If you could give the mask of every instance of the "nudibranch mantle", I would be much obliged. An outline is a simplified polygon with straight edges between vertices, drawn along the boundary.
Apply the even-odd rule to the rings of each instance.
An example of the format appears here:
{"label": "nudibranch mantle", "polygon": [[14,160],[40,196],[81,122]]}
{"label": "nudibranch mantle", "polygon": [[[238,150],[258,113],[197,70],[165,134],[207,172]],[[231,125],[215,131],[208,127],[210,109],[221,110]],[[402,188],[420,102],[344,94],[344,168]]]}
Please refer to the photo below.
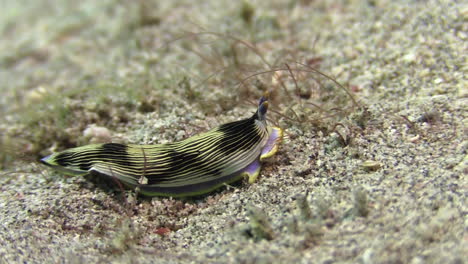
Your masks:
{"label": "nudibranch mantle", "polygon": [[116,178],[127,186],[136,190],[140,193],[149,196],[163,196],[182,197],[199,195],[207,193],[227,184],[237,181],[244,177],[248,177],[249,184],[255,182],[261,170],[261,162],[275,154],[283,137],[283,132],[280,128],[267,125],[266,116],[268,108],[268,101],[267,97],[262,97],[259,102],[257,111],[250,118],[225,124],[206,132],[178,142],[154,145],[127,145],[115,143],[97,144],[83,146],[70,149],[50,155],[40,160],[44,164],[65,174],[79,176],[90,174],[103,175]]}

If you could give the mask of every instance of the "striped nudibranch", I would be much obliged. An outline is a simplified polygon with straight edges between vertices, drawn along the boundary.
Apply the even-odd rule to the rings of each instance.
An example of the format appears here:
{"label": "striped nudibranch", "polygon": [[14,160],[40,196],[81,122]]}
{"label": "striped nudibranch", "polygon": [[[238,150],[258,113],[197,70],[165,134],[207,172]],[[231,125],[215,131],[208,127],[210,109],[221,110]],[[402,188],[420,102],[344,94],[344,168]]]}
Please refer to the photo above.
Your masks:
{"label": "striped nudibranch", "polygon": [[252,117],[242,120],[224,124],[207,132],[173,143],[153,145],[128,145],[115,143],[95,144],[78,147],[55,153],[40,160],[44,164],[66,174],[79,176],[89,174],[104,175],[116,178],[127,186],[136,190],[140,193],[149,196],[165,196],[180,197],[204,194],[245,177],[249,177],[249,183],[253,183],[258,176],[261,168],[261,161],[275,154],[284,132],[279,128],[268,126],[266,120],[268,101],[266,97],[262,97],[259,102],[258,109]]}

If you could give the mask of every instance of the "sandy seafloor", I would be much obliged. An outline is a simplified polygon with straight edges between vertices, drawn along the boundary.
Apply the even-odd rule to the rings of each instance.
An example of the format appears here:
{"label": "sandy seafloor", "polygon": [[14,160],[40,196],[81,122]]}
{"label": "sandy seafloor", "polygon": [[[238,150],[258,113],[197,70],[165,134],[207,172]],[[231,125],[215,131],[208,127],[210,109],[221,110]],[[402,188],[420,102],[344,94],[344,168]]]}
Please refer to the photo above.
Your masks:
{"label": "sandy seafloor", "polygon": [[[5,173],[0,179],[0,263],[454,263],[466,263],[468,258],[467,213],[467,71],[468,5],[463,1],[294,1],[251,2],[253,17],[244,9],[244,20],[240,17],[241,4],[217,1],[177,1],[155,4],[150,1],[2,1],[0,56],[2,135],[7,135],[12,128],[24,126],[19,110],[43,104],[43,95],[83,87],[97,79],[121,83],[133,80],[132,89],[137,90],[151,80],[188,75],[195,83],[224,65],[215,63],[205,68],[211,56],[197,56],[195,43],[171,41],[190,32],[211,32],[226,33],[257,44],[266,59],[275,64],[321,57],[320,70],[353,87],[353,95],[367,111],[357,110],[342,119],[328,122],[340,122],[339,131],[351,141],[339,145],[337,133],[325,133],[309,124],[279,121],[288,134],[279,152],[264,168],[257,182],[251,185],[245,183],[193,200],[128,198],[125,203],[120,191],[89,179],[64,176],[34,164],[20,162],[4,164]],[[183,97],[177,91],[181,86],[175,80],[163,87],[164,101],[161,111],[126,111],[127,121],[107,126],[112,135],[134,143],[166,142],[181,139],[219,124],[248,116],[256,109],[246,104],[233,105],[227,110],[214,107],[207,111],[190,96]],[[235,96],[234,83],[223,80],[195,88],[202,98],[213,102],[226,96]],[[266,216],[259,225],[250,225],[252,205]],[[311,211],[308,217],[298,209],[297,200],[308,192],[307,203]],[[276,109],[283,109],[294,100],[308,100],[294,97],[276,99]],[[24,140],[33,144],[37,139],[27,139],[36,128],[24,128]],[[243,97],[254,102],[260,93],[257,89]],[[41,144],[52,148],[55,140],[45,138]],[[169,43],[170,48],[160,49],[159,43]],[[265,228],[268,235],[262,235],[258,226]],[[113,96],[111,88],[102,92]],[[70,103],[64,94],[63,104]]]}

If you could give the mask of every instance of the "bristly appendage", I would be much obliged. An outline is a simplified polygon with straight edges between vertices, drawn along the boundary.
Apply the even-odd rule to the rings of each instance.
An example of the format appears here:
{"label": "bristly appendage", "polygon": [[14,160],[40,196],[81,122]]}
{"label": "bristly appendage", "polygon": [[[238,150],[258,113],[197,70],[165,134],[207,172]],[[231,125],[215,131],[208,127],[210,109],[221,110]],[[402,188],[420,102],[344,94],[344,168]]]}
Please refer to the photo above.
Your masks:
{"label": "bristly appendage", "polygon": [[65,174],[76,175],[96,174],[114,177],[128,186],[145,195],[152,196],[169,196],[176,197],[193,196],[203,194],[245,177],[249,177],[249,183],[253,183],[258,176],[261,168],[261,161],[275,154],[282,139],[283,132],[280,128],[267,126],[266,115],[268,108],[268,101],[267,97],[262,97],[259,102],[258,109],[252,117],[242,120],[225,124],[204,133],[173,143],[154,145],[128,145],[112,143],[88,145],[70,149],[42,158],[41,162]]}

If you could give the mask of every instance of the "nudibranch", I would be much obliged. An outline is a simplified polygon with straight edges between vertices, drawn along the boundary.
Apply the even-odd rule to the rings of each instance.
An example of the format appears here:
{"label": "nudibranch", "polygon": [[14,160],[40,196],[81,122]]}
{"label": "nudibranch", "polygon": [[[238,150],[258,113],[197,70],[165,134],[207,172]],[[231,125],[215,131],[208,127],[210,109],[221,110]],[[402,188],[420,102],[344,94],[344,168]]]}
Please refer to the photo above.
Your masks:
{"label": "nudibranch", "polygon": [[205,133],[199,134],[178,142],[154,145],[140,145],[111,143],[87,145],[66,150],[48,156],[39,160],[44,164],[65,174],[76,176],[82,176],[87,174],[113,177],[128,187],[134,189],[139,193],[149,196],[162,196],[181,197],[201,195],[212,191],[222,186],[239,180],[248,176],[248,183],[254,183],[260,172],[262,161],[274,155],[277,151],[283,136],[283,132],[280,128],[267,125],[266,115],[268,108],[268,100],[265,95],[259,100],[258,109],[250,118],[221,125]]}

